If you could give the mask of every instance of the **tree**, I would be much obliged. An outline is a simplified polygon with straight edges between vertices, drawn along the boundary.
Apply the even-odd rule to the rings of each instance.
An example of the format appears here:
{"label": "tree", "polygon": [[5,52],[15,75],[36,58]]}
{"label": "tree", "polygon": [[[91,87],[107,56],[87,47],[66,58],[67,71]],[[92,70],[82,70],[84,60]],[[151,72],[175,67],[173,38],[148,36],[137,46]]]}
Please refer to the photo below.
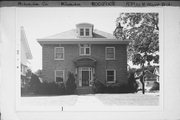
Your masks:
{"label": "tree", "polygon": [[[159,30],[158,21],[159,21],[158,17],[158,13],[121,13],[117,20],[116,19],[117,25],[122,24],[123,28],[121,32],[123,33],[123,37],[124,41],[126,39],[131,40],[130,44],[127,49],[128,51],[128,60],[133,62],[132,63],[135,65],[140,65],[142,69],[143,72],[142,77],[143,79],[144,73],[144,67],[146,63],[147,63],[149,66],[151,62],[155,63],[159,63],[159,54],[158,56],[159,50]],[[117,39],[122,39],[122,38],[117,31],[114,31],[114,35],[115,35]],[[143,94],[144,92],[144,83],[142,78],[141,81],[143,85]]]}
{"label": "tree", "polygon": [[68,72],[68,79],[66,83],[66,90],[67,94],[74,94],[75,92],[76,86],[74,74],[70,72]]}

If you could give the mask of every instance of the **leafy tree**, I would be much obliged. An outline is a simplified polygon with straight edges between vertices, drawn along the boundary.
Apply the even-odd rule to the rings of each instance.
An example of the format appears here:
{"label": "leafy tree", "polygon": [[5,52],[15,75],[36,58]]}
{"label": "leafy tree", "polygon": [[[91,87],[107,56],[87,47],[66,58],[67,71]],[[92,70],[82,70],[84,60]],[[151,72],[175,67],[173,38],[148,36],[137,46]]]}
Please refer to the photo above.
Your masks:
{"label": "leafy tree", "polygon": [[[118,26],[120,26],[122,23],[123,29],[120,31],[115,30],[114,33],[117,39],[123,39],[123,40],[127,39],[132,41],[128,47],[128,60],[133,62],[132,63],[135,65],[140,65],[143,71],[142,77],[143,79],[144,71],[144,67],[146,63],[147,63],[149,66],[151,62],[155,63],[159,63],[159,54],[158,56],[159,50],[159,28],[158,24],[159,20],[158,17],[158,13],[121,13],[119,17],[118,17],[116,21]],[[143,84],[143,94],[144,92],[144,83],[142,78],[141,80]],[[118,33],[122,32],[121,33],[121,34]]]}

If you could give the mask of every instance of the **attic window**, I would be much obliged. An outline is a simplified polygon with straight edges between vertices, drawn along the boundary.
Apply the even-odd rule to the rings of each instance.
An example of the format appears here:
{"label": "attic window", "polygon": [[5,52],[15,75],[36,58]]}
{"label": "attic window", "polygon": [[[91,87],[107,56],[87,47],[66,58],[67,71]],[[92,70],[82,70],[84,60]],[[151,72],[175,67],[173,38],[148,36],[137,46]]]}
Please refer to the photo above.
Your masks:
{"label": "attic window", "polygon": [[88,28],[80,28],[80,36],[81,36],[85,37],[90,36],[90,29]]}
{"label": "attic window", "polygon": [[85,29],[86,35],[87,36],[89,36],[89,29]]}
{"label": "attic window", "polygon": [[80,36],[84,36],[84,29],[81,28],[80,31]]}

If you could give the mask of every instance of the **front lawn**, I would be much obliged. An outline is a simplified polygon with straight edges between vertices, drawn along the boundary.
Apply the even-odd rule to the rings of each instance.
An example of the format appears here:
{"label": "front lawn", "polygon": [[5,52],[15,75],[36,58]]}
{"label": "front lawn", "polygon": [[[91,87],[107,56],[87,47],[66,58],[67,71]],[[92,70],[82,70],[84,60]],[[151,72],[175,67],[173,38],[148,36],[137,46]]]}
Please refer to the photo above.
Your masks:
{"label": "front lawn", "polygon": [[155,106],[159,104],[159,95],[158,95],[155,93],[148,93],[144,94],[140,93],[136,93],[132,94],[133,93],[129,94],[97,94],[94,96],[104,104],[107,105],[117,105],[128,106],[126,105],[135,106]]}

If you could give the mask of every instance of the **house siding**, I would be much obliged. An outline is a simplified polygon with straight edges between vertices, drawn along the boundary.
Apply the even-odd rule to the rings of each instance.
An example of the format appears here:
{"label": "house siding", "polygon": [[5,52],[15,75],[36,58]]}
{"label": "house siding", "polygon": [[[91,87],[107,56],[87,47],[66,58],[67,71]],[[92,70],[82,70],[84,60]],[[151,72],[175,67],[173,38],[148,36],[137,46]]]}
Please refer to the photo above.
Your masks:
{"label": "house siding", "polygon": [[[98,44],[92,44],[91,47],[91,55],[89,55],[95,59],[96,59],[96,63],[95,72],[97,80],[102,81],[100,82],[106,83],[106,69],[112,69],[116,70],[116,83],[126,84],[128,82],[127,79],[127,58],[126,45],[121,45],[114,44],[109,45],[103,44],[96,45]],[[75,73],[75,66],[73,62],[74,59],[80,56],[79,53],[79,48],[78,44],[67,44],[69,45],[63,44],[59,47],[64,47],[64,60],[54,60],[54,47],[58,47],[60,46],[58,45],[43,45],[43,51],[42,49],[43,54],[43,58],[42,56],[43,62],[43,79],[47,81],[51,82],[55,81],[55,76],[54,71],[57,70],[64,70],[65,72],[65,80],[66,82],[67,78],[68,71]],[[105,48],[108,47],[115,47],[115,60],[105,60]]]}

